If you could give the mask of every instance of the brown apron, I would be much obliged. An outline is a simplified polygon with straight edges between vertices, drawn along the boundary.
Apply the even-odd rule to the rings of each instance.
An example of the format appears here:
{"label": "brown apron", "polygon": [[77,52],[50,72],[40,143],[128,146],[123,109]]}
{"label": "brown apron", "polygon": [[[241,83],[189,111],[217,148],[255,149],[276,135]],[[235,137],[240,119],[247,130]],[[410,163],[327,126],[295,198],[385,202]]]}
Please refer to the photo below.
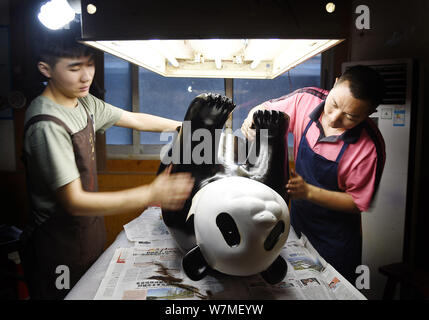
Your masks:
{"label": "brown apron", "polygon": [[[96,260],[104,250],[106,235],[103,217],[72,216],[59,206],[57,212],[41,225],[36,227],[26,242],[24,254],[27,261],[25,270],[29,279],[30,294],[32,299],[63,299],[69,291]],[[94,131],[91,117],[85,109],[87,116],[87,126],[82,130],[73,134],[66,124],[57,118],[49,115],[39,115],[32,118],[28,121],[24,129],[24,135],[29,126],[40,121],[52,121],[62,126],[71,135],[76,164],[79,171],[83,189],[92,192],[98,191],[95,151]],[[57,266],[67,266],[70,273],[70,284],[69,289],[64,288],[64,269],[57,270]],[[58,289],[57,282],[61,284]]]}

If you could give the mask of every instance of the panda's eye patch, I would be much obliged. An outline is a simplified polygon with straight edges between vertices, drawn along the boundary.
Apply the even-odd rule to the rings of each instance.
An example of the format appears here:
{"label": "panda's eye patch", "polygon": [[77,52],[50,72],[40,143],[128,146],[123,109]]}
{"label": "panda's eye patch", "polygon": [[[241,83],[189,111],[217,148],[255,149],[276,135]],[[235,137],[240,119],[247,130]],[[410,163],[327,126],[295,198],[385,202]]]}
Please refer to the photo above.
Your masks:
{"label": "panda's eye patch", "polygon": [[280,236],[284,231],[285,229],[285,225],[283,221],[279,221],[271,231],[264,243],[264,246],[265,250],[270,251],[274,247],[278,240]]}
{"label": "panda's eye patch", "polygon": [[216,223],[224,238],[226,242],[230,247],[235,247],[236,245],[237,247],[240,242],[240,234],[239,234],[237,226],[234,220],[231,216],[230,214],[223,212],[216,217]]}

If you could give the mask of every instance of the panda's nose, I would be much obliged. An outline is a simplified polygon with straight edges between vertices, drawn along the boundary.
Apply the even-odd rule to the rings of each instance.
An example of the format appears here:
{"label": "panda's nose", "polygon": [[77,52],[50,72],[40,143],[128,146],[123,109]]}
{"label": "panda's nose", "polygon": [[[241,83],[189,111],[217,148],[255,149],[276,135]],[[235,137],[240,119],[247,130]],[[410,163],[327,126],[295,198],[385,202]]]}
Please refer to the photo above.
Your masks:
{"label": "panda's nose", "polygon": [[266,227],[269,227],[275,224],[278,220],[278,219],[272,212],[267,210],[263,210],[263,211],[256,214],[252,217],[252,220],[256,223],[262,225]]}

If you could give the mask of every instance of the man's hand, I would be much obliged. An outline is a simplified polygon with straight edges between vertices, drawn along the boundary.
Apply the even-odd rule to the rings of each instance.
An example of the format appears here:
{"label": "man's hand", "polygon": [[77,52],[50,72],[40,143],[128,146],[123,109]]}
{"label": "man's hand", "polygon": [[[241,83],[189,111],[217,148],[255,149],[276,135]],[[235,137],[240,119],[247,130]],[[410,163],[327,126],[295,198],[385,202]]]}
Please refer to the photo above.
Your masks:
{"label": "man's hand", "polygon": [[181,209],[190,195],[194,185],[194,180],[190,173],[179,173],[171,174],[171,165],[166,170],[159,175],[149,186],[151,195],[150,197],[152,202],[159,204],[162,208],[173,211]]}
{"label": "man's hand", "polygon": [[325,208],[345,212],[356,213],[360,213],[360,211],[356,205],[351,195],[345,192],[326,190],[308,183],[298,174],[293,170],[291,170],[291,177],[286,186],[287,193],[291,196],[292,199],[303,199],[314,203]]}
{"label": "man's hand", "polygon": [[290,194],[293,199],[307,199],[309,198],[310,186],[311,185],[307,184],[303,178],[293,170],[291,170],[291,177],[288,182],[286,186],[286,187],[288,194]]}
{"label": "man's hand", "polygon": [[72,215],[79,216],[104,216],[125,213],[134,210],[144,210],[150,205],[157,204],[169,210],[180,210],[190,195],[194,184],[194,180],[189,173],[184,173],[170,174],[171,166],[161,174],[150,184],[123,190],[107,192],[88,192],[83,190],[80,178],[76,179],[64,186],[57,189],[56,193],[59,202],[64,209]]}
{"label": "man's hand", "polygon": [[251,128],[253,124],[253,114],[258,110],[266,110],[266,109],[262,104],[253,108],[249,111],[248,115],[244,121],[243,122],[241,129],[241,131],[246,138],[251,141],[255,140],[256,132],[255,130]]}
{"label": "man's hand", "polygon": [[246,138],[251,141],[253,141],[255,138],[256,134],[255,130],[251,128],[253,121],[252,116],[253,118],[253,113],[251,118],[249,116],[244,120],[242,125],[241,127],[241,131]]}

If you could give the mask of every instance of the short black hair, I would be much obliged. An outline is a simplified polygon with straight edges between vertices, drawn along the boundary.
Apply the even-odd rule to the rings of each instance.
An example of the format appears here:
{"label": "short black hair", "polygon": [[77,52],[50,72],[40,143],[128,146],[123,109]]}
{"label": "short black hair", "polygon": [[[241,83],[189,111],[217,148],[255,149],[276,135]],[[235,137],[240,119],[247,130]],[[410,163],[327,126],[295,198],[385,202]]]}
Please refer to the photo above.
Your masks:
{"label": "short black hair", "polygon": [[47,63],[52,67],[54,67],[60,58],[75,58],[92,56],[94,54],[94,50],[91,48],[78,42],[75,33],[60,32],[56,31],[57,33],[48,34],[44,37],[39,45],[38,61],[42,61]]}
{"label": "short black hair", "polygon": [[376,109],[378,105],[382,102],[384,96],[385,90],[385,85],[383,79],[378,72],[370,67],[362,65],[356,65],[346,70],[340,77],[337,82],[337,85],[345,81],[348,81],[350,90],[354,98],[370,102],[374,110]]}

